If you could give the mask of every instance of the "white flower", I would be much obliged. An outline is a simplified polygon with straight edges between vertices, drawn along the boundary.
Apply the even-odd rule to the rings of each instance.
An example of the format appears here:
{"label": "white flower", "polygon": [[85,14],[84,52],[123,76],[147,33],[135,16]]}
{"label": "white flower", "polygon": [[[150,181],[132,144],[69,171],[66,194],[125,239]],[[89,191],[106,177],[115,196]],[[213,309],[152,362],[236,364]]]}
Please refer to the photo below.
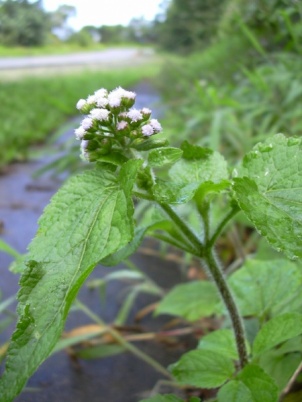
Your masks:
{"label": "white flower", "polygon": [[151,115],[152,111],[148,108],[144,107],[145,108],[141,109],[141,113],[144,115]]}
{"label": "white flower", "polygon": [[96,97],[106,97],[108,95],[108,91],[104,88],[102,88],[96,91],[95,91],[94,95],[95,93]]}
{"label": "white flower", "polygon": [[128,117],[130,118],[132,122],[136,122],[142,119],[143,117],[140,111],[136,109],[134,109],[130,110],[127,114],[127,118]]}
{"label": "white flower", "polygon": [[96,109],[92,109],[90,113],[91,118],[93,118],[97,120],[104,121],[108,121],[110,112],[108,110],[104,109],[100,109],[94,108]]}
{"label": "white flower", "polygon": [[77,102],[76,107],[79,111],[80,110],[85,106],[87,102],[85,101],[87,100],[81,99]]}
{"label": "white flower", "polygon": [[84,139],[81,143],[81,157],[85,160],[89,161],[89,153],[87,149],[89,141],[85,140]]}
{"label": "white flower", "polygon": [[108,97],[109,103],[109,105],[112,107],[119,107],[121,104],[121,98],[117,96],[113,96],[113,94],[111,97],[110,93]]}
{"label": "white flower", "polygon": [[117,130],[121,130],[125,129],[128,125],[129,124],[125,121],[121,121],[119,122],[118,122],[117,126]]}
{"label": "white flower", "polygon": [[109,96],[117,97],[122,98],[135,99],[136,95],[136,93],[129,91],[126,90],[120,87],[118,87],[109,93]]}
{"label": "white flower", "polygon": [[92,104],[96,103],[97,99],[98,98],[94,95],[89,95],[87,99],[87,103],[91,105]]}
{"label": "white flower", "polygon": [[124,94],[122,96],[128,99],[135,99],[136,95],[136,93],[131,91],[124,91]]}
{"label": "white flower", "polygon": [[81,126],[79,128],[75,129],[75,131],[74,132],[77,140],[81,140],[86,133],[85,129]]}
{"label": "white flower", "polygon": [[87,130],[92,127],[93,123],[93,122],[92,118],[86,117],[88,118],[84,118],[81,123],[81,127],[82,126],[84,130]]}
{"label": "white flower", "polygon": [[96,96],[96,105],[99,107],[103,108],[107,106],[109,102],[108,103],[108,99],[104,97],[100,97]]}
{"label": "white flower", "polygon": [[162,131],[162,127],[160,123],[159,123],[157,119],[151,119],[150,122],[150,124],[153,128],[155,133],[158,133]]}
{"label": "white flower", "polygon": [[83,152],[87,151],[87,149],[89,142],[88,140],[85,140],[81,141],[81,149]]}
{"label": "white flower", "polygon": [[152,126],[149,124],[145,124],[147,125],[142,126],[142,134],[145,136],[150,136],[154,134],[154,130]]}

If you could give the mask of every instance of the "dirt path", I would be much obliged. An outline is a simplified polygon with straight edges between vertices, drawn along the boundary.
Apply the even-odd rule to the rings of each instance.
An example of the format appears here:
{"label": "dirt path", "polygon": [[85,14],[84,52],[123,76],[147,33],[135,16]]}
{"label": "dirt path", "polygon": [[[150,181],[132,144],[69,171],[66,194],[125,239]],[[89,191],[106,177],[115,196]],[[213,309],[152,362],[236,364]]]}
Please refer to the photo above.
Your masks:
{"label": "dirt path", "polygon": [[122,66],[139,65],[151,60],[155,57],[154,53],[152,49],[122,48],[114,48],[100,51],[76,53],[72,54],[62,55],[34,56],[24,57],[0,57],[0,73],[1,79],[12,78],[22,75],[29,75],[33,74],[38,75],[54,73],[67,73],[85,68],[94,69],[99,69],[118,68]]}

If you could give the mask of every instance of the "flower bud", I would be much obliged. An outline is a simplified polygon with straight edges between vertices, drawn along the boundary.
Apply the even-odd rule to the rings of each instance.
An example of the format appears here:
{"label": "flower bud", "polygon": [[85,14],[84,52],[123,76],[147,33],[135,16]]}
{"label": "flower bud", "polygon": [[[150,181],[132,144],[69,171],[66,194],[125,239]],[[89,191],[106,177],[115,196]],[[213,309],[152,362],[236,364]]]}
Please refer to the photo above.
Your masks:
{"label": "flower bud", "polygon": [[148,120],[150,117],[152,112],[151,110],[147,108],[143,108],[142,110],[141,108],[141,113],[143,117],[143,120]]}

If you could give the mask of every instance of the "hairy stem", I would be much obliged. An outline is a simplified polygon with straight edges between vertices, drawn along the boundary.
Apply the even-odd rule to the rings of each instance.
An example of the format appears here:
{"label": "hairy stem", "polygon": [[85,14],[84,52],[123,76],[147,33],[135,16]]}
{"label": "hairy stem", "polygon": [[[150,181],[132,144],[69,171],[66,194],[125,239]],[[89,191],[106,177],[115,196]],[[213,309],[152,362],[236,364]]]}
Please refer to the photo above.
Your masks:
{"label": "hairy stem", "polygon": [[235,335],[236,344],[239,357],[240,368],[243,368],[248,362],[248,358],[245,341],[245,333],[243,325],[238,309],[231,292],[226,280],[224,276],[219,262],[212,249],[213,248],[207,248],[205,253],[204,260],[210,272],[230,316],[230,317]]}

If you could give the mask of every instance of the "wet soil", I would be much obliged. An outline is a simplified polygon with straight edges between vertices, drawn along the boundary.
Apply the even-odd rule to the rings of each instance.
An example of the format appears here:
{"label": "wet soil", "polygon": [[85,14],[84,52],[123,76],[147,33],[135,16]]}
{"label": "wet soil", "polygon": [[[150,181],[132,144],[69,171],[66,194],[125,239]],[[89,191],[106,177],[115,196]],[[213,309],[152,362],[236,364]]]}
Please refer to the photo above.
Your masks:
{"label": "wet soil", "polygon": [[[137,402],[160,381],[167,378],[141,360],[129,353],[125,353],[103,359],[87,360],[73,360],[65,350],[55,354],[46,361],[41,366],[28,382],[28,388],[15,401],[20,402],[106,402]],[[0,236],[21,253],[25,252],[27,246],[36,233],[38,219],[49,200],[62,183],[48,174],[36,179],[31,178],[33,173],[51,159],[48,155],[36,160],[12,164],[4,175],[0,176]],[[106,301],[101,300],[99,290],[90,290],[86,285],[80,290],[79,299],[88,306],[107,323],[113,322],[123,302],[129,284],[113,281],[108,285]],[[133,258],[134,262],[157,283],[166,289],[184,280],[181,270],[176,262],[166,261],[158,257],[138,252]],[[188,337],[182,337],[180,342],[170,345],[156,341],[135,343],[142,350],[160,362],[164,367],[176,361],[179,357],[195,341]],[[135,314],[144,307],[157,301],[156,296],[140,295],[136,300],[127,323],[129,325],[136,325],[138,330],[143,332],[158,331],[172,318],[165,316],[154,318],[149,314],[138,323],[135,322]],[[18,286],[18,276],[9,271],[8,267],[13,259],[8,255],[0,252],[0,287],[4,299],[17,292]],[[146,84],[141,84],[136,90],[139,102],[138,108],[147,106],[154,110],[153,104],[159,100],[157,94]],[[66,331],[92,322],[82,312],[76,311],[70,314],[66,324]],[[124,267],[109,268],[98,266],[88,280],[100,278],[109,273]],[[12,330],[11,326],[8,330],[0,334],[0,342],[7,340]],[[56,146],[64,139],[73,136],[73,129],[70,129],[61,137]]]}

